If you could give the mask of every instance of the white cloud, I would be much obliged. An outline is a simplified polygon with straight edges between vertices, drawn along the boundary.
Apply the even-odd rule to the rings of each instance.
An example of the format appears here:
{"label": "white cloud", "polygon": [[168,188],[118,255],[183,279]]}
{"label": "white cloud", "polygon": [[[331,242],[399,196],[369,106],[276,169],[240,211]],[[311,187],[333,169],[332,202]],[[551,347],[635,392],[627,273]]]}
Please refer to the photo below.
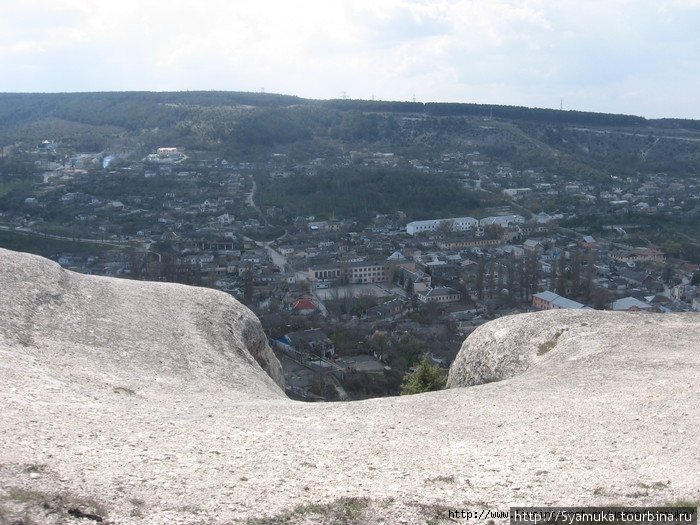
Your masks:
{"label": "white cloud", "polygon": [[563,96],[567,107],[575,109],[700,118],[700,103],[696,94],[700,81],[699,46],[700,0],[679,0],[664,2],[613,0],[604,1],[540,0],[387,0],[289,1],[203,0],[29,0],[0,5],[0,91],[75,91],[140,89],[161,90],[194,89],[265,90],[332,99],[345,91],[352,97],[366,98],[373,94],[380,98],[452,101],[470,101],[556,107]]}

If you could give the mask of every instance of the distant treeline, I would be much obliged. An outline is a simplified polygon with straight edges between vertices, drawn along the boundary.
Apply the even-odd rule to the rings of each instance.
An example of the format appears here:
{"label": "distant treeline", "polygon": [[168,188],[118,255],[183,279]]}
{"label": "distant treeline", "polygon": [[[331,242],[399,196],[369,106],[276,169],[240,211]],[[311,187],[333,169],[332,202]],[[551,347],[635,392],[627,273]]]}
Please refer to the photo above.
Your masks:
{"label": "distant treeline", "polygon": [[645,118],[636,116],[576,111],[571,110],[565,111],[553,109],[533,108],[517,106],[496,105],[469,103],[433,103],[354,100],[331,100],[317,102],[324,106],[341,110],[351,110],[400,113],[415,113],[441,117],[470,116],[501,119],[537,121],[551,123],[635,126],[650,124]]}
{"label": "distant treeline", "polygon": [[700,121],[687,119],[646,119],[638,116],[500,105],[465,103],[432,103],[344,99],[330,100],[316,100],[287,95],[264,93],[212,91],[188,91],[184,92],[104,92],[82,93],[0,93],[0,126],[34,119],[52,117],[98,125],[113,125],[132,130],[150,127],[172,125],[186,117],[191,107],[248,106],[264,108],[277,108],[293,106],[313,106],[342,111],[381,112],[438,116],[470,116],[557,123],[598,125],[641,126],[666,126],[700,130]]}
{"label": "distant treeline", "polygon": [[180,92],[22,93],[0,93],[0,140],[11,142],[19,136],[27,136],[26,125],[55,120],[65,129],[64,138],[71,135],[68,122],[105,128],[83,133],[75,141],[76,147],[100,150],[122,129],[134,135],[143,130],[151,130],[150,135],[141,139],[146,147],[165,142],[198,149],[216,149],[227,155],[250,149],[310,140],[326,136],[333,139],[373,142],[380,140],[396,143],[402,139],[398,116],[432,117],[446,122],[466,117],[490,118],[556,126],[560,124],[602,126],[657,127],[700,130],[700,121],[684,119],[665,119],[649,120],[637,116],[483,104],[385,101],[365,100],[315,100],[280,94],[215,91],[188,91]]}
{"label": "distant treeline", "polygon": [[664,119],[648,119],[639,116],[590,112],[571,110],[563,110],[492,104],[416,102],[362,100],[349,99],[318,100],[298,99],[301,104],[317,104],[327,108],[349,111],[382,112],[403,114],[408,113],[447,117],[470,116],[488,118],[569,124],[632,126],[646,126],[680,128],[700,130],[700,120],[663,118]]}
{"label": "distant treeline", "polygon": [[293,96],[259,93],[204,91],[191,92],[104,92],[82,93],[0,93],[0,127],[51,117],[88,124],[118,126],[131,131],[146,128],[173,126],[188,116],[192,106],[210,107],[239,105],[272,108],[302,103],[302,99]]}
{"label": "distant treeline", "polygon": [[579,111],[521,107],[522,106],[510,106],[464,103],[426,103],[426,112],[435,116],[477,116],[516,120],[532,120],[552,123],[618,125],[645,125],[648,121],[642,117],[627,115],[585,112]]}
{"label": "distant treeline", "polygon": [[329,169],[312,176],[297,174],[284,178],[258,177],[258,188],[257,201],[265,208],[275,206],[283,209],[293,216],[317,215],[322,216],[352,217],[362,221],[368,221],[378,213],[405,212],[409,220],[466,215],[488,202],[493,200],[490,195],[467,190],[457,181],[443,178],[437,184],[435,179],[416,172],[399,169],[356,167]]}

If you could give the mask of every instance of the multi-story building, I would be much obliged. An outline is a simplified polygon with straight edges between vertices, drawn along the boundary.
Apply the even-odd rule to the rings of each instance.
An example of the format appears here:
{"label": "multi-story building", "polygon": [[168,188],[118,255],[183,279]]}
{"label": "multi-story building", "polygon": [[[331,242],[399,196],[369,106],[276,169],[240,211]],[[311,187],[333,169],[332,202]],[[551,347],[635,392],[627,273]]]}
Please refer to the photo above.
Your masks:
{"label": "multi-story building", "polygon": [[545,291],[533,295],[532,298],[534,308],[538,310],[563,309],[581,309],[585,307],[585,305],[561,296],[551,291]]}
{"label": "multi-story building", "polygon": [[426,232],[433,232],[438,230],[443,222],[447,225],[451,231],[468,231],[478,226],[479,222],[477,219],[470,217],[459,217],[457,218],[439,219],[433,220],[415,221],[411,222],[406,225],[406,232],[411,235]]}
{"label": "multi-story building", "polygon": [[344,281],[349,284],[386,282],[389,278],[391,264],[387,262],[367,261],[362,261],[358,262],[340,263],[334,265],[325,265],[309,269],[308,275],[310,281],[326,280],[336,281]]}
{"label": "multi-story building", "polygon": [[448,287],[436,287],[428,290],[428,291],[416,294],[419,300],[424,303],[446,303],[460,301],[461,295],[458,291]]}

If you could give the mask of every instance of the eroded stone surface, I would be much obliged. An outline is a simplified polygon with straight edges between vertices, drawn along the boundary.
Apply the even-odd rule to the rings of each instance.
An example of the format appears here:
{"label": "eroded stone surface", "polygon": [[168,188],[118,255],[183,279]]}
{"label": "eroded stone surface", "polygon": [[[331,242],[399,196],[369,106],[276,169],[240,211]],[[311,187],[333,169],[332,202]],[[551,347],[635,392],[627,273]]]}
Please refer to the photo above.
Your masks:
{"label": "eroded stone surface", "polygon": [[[80,513],[98,516],[114,524],[223,524],[270,516],[290,516],[288,523],[320,523],[336,512],[352,512],[348,523],[423,523],[436,517],[447,523],[447,508],[505,510],[511,505],[656,504],[699,499],[700,318],[693,315],[670,316],[560,312],[510,317],[485,326],[473,335],[485,361],[475,369],[515,371],[502,381],[415,396],[348,403],[308,404],[289,400],[248,351],[265,352],[264,337],[252,315],[224,294],[199,288],[88,277],[67,272],[41,258],[0,250],[0,523],[22,518],[27,523],[89,523]],[[452,370],[451,385],[487,373],[468,373],[464,354]],[[555,345],[538,356],[539,345],[566,326]],[[478,337],[497,329],[499,345],[487,348]],[[527,366],[497,365],[516,361],[506,350],[512,349]]]}
{"label": "eroded stone surface", "polygon": [[604,312],[591,310],[557,310],[500,318],[479,327],[464,343],[450,370],[448,386],[453,387],[478,385],[510,378],[552,360],[555,367],[567,362],[588,363],[594,370],[600,360],[616,359],[623,355],[625,359],[655,354],[659,359],[677,347],[692,351],[700,347],[697,336],[700,317],[695,313],[671,315],[650,315],[643,313]]}

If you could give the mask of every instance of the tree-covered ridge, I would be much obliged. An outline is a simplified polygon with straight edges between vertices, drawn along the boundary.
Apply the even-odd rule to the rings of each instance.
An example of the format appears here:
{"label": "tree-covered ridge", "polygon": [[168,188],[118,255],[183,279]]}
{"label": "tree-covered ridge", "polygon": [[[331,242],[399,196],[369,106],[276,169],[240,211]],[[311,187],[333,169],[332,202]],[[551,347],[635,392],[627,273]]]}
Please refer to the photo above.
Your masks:
{"label": "tree-covered ridge", "polygon": [[192,111],[197,108],[236,107],[277,108],[307,106],[342,112],[349,111],[379,113],[411,114],[437,116],[472,116],[541,122],[598,125],[632,126],[651,125],[698,129],[700,124],[697,120],[679,119],[648,120],[637,116],[501,105],[466,103],[449,103],[358,100],[316,100],[278,94],[212,91],[182,92],[104,92],[82,93],[0,93],[0,128],[32,120],[52,117],[90,124],[119,126],[129,130],[172,126],[192,115]]}
{"label": "tree-covered ridge", "polygon": [[172,127],[196,114],[196,108],[241,106],[262,107],[279,107],[300,103],[300,99],[292,96],[256,93],[220,92],[196,91],[198,92],[108,92],[86,93],[49,93],[45,94],[7,93],[0,94],[0,130],[10,126],[47,118],[56,118],[76,122],[100,126],[117,126],[129,131],[136,131],[142,129]]}
{"label": "tree-covered ridge", "polygon": [[[73,152],[128,151],[133,156],[144,156],[164,144],[221,158],[256,160],[274,153],[285,153],[292,162],[304,163],[315,158],[338,158],[352,151],[392,152],[407,161],[421,159],[432,161],[444,155],[479,153],[489,160],[507,163],[516,170],[539,169],[547,173],[565,172],[585,180],[606,180],[612,175],[633,175],[638,172],[696,173],[700,168],[700,157],[696,154],[698,121],[677,119],[648,120],[634,116],[467,103],[431,103],[359,100],[313,100],[277,94],[201,91],[193,92],[155,92],[23,94],[0,94],[0,145],[24,144],[25,150],[46,139],[58,141],[61,156]],[[461,157],[463,168],[472,160]]]}
{"label": "tree-covered ridge", "polygon": [[437,116],[474,116],[518,120],[573,124],[637,126],[647,124],[648,120],[642,117],[627,115],[599,113],[570,110],[563,111],[554,109],[538,108],[532,108],[517,106],[462,103],[426,103],[425,108],[427,113]]}
{"label": "tree-covered ridge", "polygon": [[262,207],[277,206],[290,211],[294,215],[307,215],[316,214],[328,217],[335,215],[340,218],[351,217],[366,219],[377,213],[388,213],[403,212],[412,220],[432,218],[436,216],[457,216],[472,212],[484,199],[483,195],[478,198],[476,193],[465,190],[456,180],[442,179],[438,183],[432,178],[423,174],[401,169],[377,168],[373,169],[349,167],[331,170],[325,170],[314,176],[297,174],[284,179],[271,179],[263,177],[259,179],[258,199]]}

